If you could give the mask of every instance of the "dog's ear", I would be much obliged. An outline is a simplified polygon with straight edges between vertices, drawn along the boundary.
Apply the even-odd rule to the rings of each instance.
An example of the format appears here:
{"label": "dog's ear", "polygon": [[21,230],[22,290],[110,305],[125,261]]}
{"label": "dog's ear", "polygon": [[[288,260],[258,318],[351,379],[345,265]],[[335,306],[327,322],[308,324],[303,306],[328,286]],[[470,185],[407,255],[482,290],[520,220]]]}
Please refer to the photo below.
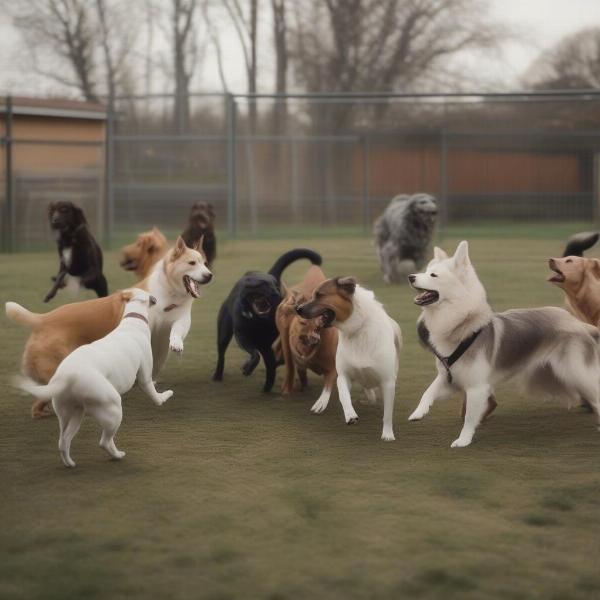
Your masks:
{"label": "dog's ear", "polygon": [[335,279],[335,281],[338,288],[341,291],[349,297],[353,295],[355,291],[357,283],[356,279],[353,277],[339,277]]}
{"label": "dog's ear", "polygon": [[588,260],[590,265],[589,270],[589,271],[596,279],[600,279],[600,260],[596,259],[586,259]]}
{"label": "dog's ear", "polygon": [[203,254],[203,249],[204,235],[202,235],[199,240],[196,241],[193,246],[193,249]]}
{"label": "dog's ear", "polygon": [[442,249],[436,246],[434,248],[434,259],[439,261],[447,259],[448,257],[447,253]]}
{"label": "dog's ear", "polygon": [[469,250],[467,241],[463,240],[459,244],[454,254],[453,258],[455,263],[457,267],[464,268],[470,265]]}
{"label": "dog's ear", "polygon": [[47,209],[48,217],[51,217],[54,210],[55,210],[56,206],[57,205],[53,202],[52,201],[49,205],[48,203]]}
{"label": "dog's ear", "polygon": [[74,218],[74,221],[76,225],[81,225],[87,223],[85,215],[83,210],[79,206],[73,205],[72,209],[72,213]]}
{"label": "dog's ear", "polygon": [[142,240],[142,245],[148,253],[152,253],[156,250],[155,241],[155,236],[153,230],[149,233],[143,235]]}
{"label": "dog's ear", "polygon": [[187,248],[185,242],[181,236],[178,236],[177,240],[173,249],[171,256],[171,261],[175,261],[183,255]]}
{"label": "dog's ear", "polygon": [[211,203],[207,203],[207,211],[210,217],[211,221],[211,223],[215,221],[216,217],[216,213],[215,212],[214,207]]}
{"label": "dog's ear", "polygon": [[134,295],[132,291],[130,290],[124,290],[120,292],[121,298],[121,300],[125,303],[129,302],[133,297]]}

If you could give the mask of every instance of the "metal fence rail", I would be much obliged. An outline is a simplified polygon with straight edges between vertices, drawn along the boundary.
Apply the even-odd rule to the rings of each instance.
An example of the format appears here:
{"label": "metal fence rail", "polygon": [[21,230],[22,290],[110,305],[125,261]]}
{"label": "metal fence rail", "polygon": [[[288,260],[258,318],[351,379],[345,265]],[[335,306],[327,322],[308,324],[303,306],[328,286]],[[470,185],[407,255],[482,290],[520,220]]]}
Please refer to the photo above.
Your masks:
{"label": "metal fence rail", "polygon": [[[109,107],[106,126],[106,145],[78,143],[79,150],[97,152],[86,168],[36,173],[35,164],[24,168],[28,152],[61,143],[42,139],[18,140],[11,134],[9,110],[5,112],[5,129],[1,138],[5,181],[1,215],[4,250],[33,248],[44,236],[40,205],[62,194],[79,200],[90,213],[97,233],[108,242],[154,225],[173,233],[184,228],[190,204],[200,199],[214,203],[220,228],[230,235],[312,235],[335,230],[370,233],[374,219],[396,193],[428,192],[439,198],[443,224],[480,220],[555,220],[590,221],[596,218],[599,194],[600,118],[600,90],[515,93],[442,93],[420,94],[371,93],[327,94],[191,94],[190,119],[183,131],[173,113],[174,101],[170,94],[118,97]],[[38,182],[45,179],[48,189],[42,194]]]}

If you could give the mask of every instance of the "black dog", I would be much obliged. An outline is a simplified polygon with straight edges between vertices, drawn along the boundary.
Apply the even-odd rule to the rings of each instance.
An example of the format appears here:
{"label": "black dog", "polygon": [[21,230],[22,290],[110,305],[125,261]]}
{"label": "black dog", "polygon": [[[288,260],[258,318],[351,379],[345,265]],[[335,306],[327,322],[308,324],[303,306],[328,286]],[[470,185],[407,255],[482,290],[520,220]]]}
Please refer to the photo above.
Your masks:
{"label": "black dog", "polygon": [[320,255],[310,249],[294,249],[282,255],[274,264],[268,273],[252,271],[246,273],[235,285],[220,309],[218,317],[218,361],[213,377],[215,381],[221,381],[223,376],[225,352],[234,334],[239,346],[251,355],[242,368],[243,375],[250,375],[258,364],[262,355],[266,369],[265,393],[270,391],[275,383],[276,359],[272,346],[279,334],[275,322],[275,312],[284,295],[280,279],[284,269],[298,259],[306,258],[316,265],[323,263]]}
{"label": "black dog", "polygon": [[195,247],[198,241],[203,238],[202,248],[205,255],[208,267],[210,268],[216,256],[216,239],[214,231],[214,222],[216,217],[213,205],[205,202],[196,202],[192,207],[190,213],[188,227],[181,235],[188,247]]}
{"label": "black dog", "polygon": [[44,298],[44,302],[50,301],[56,294],[59,288],[65,288],[67,275],[77,279],[83,287],[94,290],[100,298],[108,295],[108,289],[107,282],[102,272],[103,260],[102,252],[90,231],[83,210],[72,203],[67,201],[60,201],[49,205],[48,212],[51,229],[56,233],[58,252],[60,260],[58,275],[52,278],[54,284]]}

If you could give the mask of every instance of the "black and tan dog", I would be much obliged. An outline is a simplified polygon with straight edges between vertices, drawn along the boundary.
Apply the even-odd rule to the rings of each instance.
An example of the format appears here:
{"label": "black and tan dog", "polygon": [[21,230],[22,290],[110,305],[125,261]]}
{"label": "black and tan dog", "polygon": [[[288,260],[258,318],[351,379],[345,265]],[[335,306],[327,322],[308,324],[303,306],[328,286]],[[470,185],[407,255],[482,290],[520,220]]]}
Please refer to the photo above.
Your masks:
{"label": "black and tan dog", "polygon": [[44,298],[44,302],[49,302],[56,294],[58,290],[65,287],[70,277],[78,287],[82,286],[95,291],[100,298],[108,295],[108,289],[107,282],[102,272],[103,262],[102,252],[91,232],[82,209],[69,201],[60,201],[49,205],[48,210],[49,220],[51,228],[57,237],[57,247],[60,260],[58,274],[52,278],[54,282],[51,288]]}
{"label": "black and tan dog", "polygon": [[284,297],[281,281],[281,275],[285,268],[295,261],[304,258],[310,260],[313,264],[320,265],[322,261],[320,254],[308,249],[294,249],[282,255],[274,264],[268,273],[253,271],[248,272],[236,283],[220,309],[218,317],[218,361],[213,377],[215,381],[221,381],[223,377],[225,351],[234,335],[240,347],[250,355],[242,369],[243,374],[247,376],[253,372],[262,357],[266,368],[265,392],[271,391],[274,383],[277,362],[272,346],[278,336],[275,318],[276,309]]}
{"label": "black and tan dog", "polygon": [[207,260],[207,266],[210,268],[216,257],[216,238],[214,230],[214,224],[216,216],[213,205],[205,202],[196,202],[192,207],[190,213],[188,227],[181,235],[188,247],[194,247],[202,239],[202,248]]}

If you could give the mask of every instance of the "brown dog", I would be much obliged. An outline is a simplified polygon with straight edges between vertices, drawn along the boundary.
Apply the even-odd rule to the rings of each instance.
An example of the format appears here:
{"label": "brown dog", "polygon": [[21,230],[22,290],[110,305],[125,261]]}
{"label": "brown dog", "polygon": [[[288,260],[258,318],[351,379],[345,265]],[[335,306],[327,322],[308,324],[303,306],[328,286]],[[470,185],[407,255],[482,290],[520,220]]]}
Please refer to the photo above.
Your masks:
{"label": "brown dog", "polygon": [[136,241],[122,248],[122,258],[120,265],[124,269],[135,273],[136,281],[140,281],[144,279],[149,275],[152,268],[168,251],[168,243],[165,237],[156,226],[152,230],[139,234]]}
{"label": "brown dog", "polygon": [[202,239],[202,249],[205,255],[207,262],[207,266],[210,268],[216,257],[216,239],[214,229],[214,224],[216,216],[213,205],[205,202],[196,202],[192,207],[190,212],[188,226],[181,235],[188,247],[195,247]]}
{"label": "brown dog", "polygon": [[[109,333],[119,324],[127,298],[122,292],[116,292],[107,297],[64,305],[45,314],[33,313],[13,302],[7,302],[6,307],[7,316],[20,324],[30,327],[32,331],[26,344],[22,359],[22,370],[24,374],[40,384],[47,384],[62,360],[75,349],[84,344],[90,343],[103,337]],[[48,401],[36,401],[32,408],[32,417],[39,417],[51,414]]]}
{"label": "brown dog", "polygon": [[[302,282],[287,291],[286,296],[276,310],[276,323],[280,336],[280,342],[286,367],[286,374],[281,393],[287,395],[293,391],[295,372],[297,368],[302,389],[307,383],[306,373],[307,369],[324,376],[323,394],[329,396],[336,380],[335,358],[337,347],[337,329],[322,329],[321,319],[306,319],[299,316],[295,307],[311,298],[314,291],[326,278],[319,266],[313,265],[308,270]],[[318,408],[323,404],[318,401],[311,410],[321,412]]]}

